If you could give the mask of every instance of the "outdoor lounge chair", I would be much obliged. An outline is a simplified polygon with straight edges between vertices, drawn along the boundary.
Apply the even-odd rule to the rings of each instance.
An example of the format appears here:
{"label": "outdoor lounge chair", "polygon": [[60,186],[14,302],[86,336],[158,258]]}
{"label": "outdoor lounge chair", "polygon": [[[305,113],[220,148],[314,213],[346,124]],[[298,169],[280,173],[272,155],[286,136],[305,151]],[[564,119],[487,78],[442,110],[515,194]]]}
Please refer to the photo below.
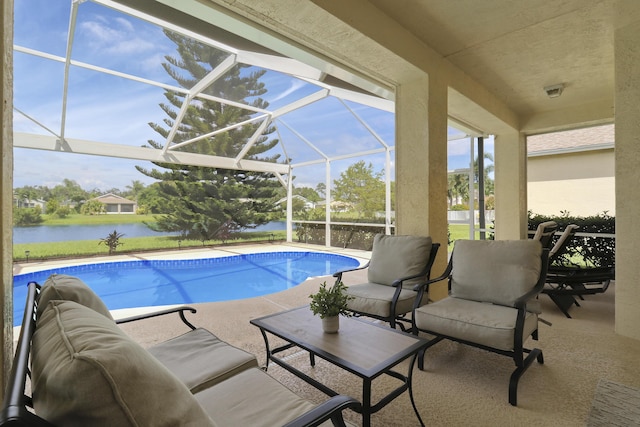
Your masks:
{"label": "outdoor lounge chair", "polygon": [[[517,403],[517,388],[519,379],[536,358],[542,365],[543,355],[541,349],[524,349],[524,344],[529,336],[537,341],[539,305],[536,299],[544,285],[548,262],[548,250],[543,248],[538,241],[528,240],[498,241],[482,240],[457,240],[448,266],[443,275],[416,287],[420,293],[427,292],[430,285],[448,279],[450,293],[447,298],[413,309],[413,331],[416,335],[421,331],[436,336],[427,344],[425,351],[445,338],[510,357],[514,360],[516,367],[510,378],[509,389],[509,401],[514,407]],[[419,369],[424,370],[424,350],[417,360]]]}
{"label": "outdoor lounge chair", "polygon": [[543,288],[542,293],[547,294],[566,317],[570,318],[569,309],[573,306],[580,306],[575,297],[582,299],[584,295],[591,295],[603,293],[607,290],[611,282],[615,277],[615,267],[598,267],[582,268],[575,266],[566,266],[559,262],[555,262],[566,252],[567,245],[579,227],[573,224],[569,224],[550,252],[549,265],[545,287]]}
{"label": "outdoor lounge chair", "polygon": [[537,240],[541,242],[544,249],[545,248],[550,249],[552,245],[554,235],[559,225],[554,221],[546,221],[538,225],[532,239]]}
{"label": "outdoor lounge chair", "polygon": [[[432,242],[430,237],[404,235],[398,236],[378,234],[374,238],[371,259],[367,264],[361,267],[337,272],[333,275],[336,279],[336,283],[342,281],[344,273],[367,269],[368,283],[348,285],[347,294],[352,297],[348,305],[349,310],[358,315],[363,315],[388,322],[391,328],[395,328],[397,322],[411,322],[404,317],[413,310],[418,292],[413,289],[416,284],[429,278],[431,268],[440,245]],[[427,302],[428,294],[423,294],[421,300],[416,304],[419,306]],[[405,327],[402,323],[398,323],[403,331]]]}

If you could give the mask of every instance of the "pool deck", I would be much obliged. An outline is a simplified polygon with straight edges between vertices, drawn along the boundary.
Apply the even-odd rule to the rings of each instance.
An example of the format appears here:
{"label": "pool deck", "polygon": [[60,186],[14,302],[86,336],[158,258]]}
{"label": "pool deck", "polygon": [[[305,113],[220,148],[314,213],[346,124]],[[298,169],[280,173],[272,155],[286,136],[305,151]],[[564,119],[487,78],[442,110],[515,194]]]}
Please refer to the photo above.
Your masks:
{"label": "pool deck", "polygon": [[22,274],[59,267],[109,262],[144,260],[169,260],[211,258],[265,252],[304,251],[326,252],[348,256],[358,259],[362,264],[369,260],[371,253],[367,251],[352,249],[346,249],[299,243],[276,242],[272,243],[235,244],[221,246],[197,248],[188,248],[177,250],[159,251],[123,254],[117,254],[110,256],[103,256],[72,259],[42,260],[32,260],[28,262],[14,263],[13,270],[14,275]]}

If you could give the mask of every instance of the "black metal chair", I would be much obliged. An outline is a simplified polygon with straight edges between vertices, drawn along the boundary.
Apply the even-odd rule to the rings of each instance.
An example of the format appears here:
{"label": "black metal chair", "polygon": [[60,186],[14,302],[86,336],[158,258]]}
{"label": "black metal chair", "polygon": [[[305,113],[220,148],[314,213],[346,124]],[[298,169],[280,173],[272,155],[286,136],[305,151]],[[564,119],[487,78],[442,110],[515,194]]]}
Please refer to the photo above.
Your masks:
{"label": "black metal chair", "polygon": [[[352,297],[348,305],[349,310],[356,315],[362,315],[388,322],[393,329],[399,323],[401,330],[406,330],[405,326],[400,322],[411,323],[405,316],[412,311],[418,292],[413,289],[416,284],[428,279],[439,248],[439,243],[432,243],[431,237],[415,236],[399,236],[378,234],[374,238],[371,259],[366,265],[353,269],[338,271],[333,275],[336,279],[336,283],[343,280],[343,274],[360,270],[367,270],[367,283],[348,285],[347,294]],[[428,295],[424,294],[417,305],[421,305],[427,302]]]}
{"label": "black metal chair", "polygon": [[[517,403],[517,388],[519,379],[536,358],[542,365],[544,356],[539,348],[527,349],[524,344],[528,337],[538,340],[538,323],[539,305],[537,297],[544,285],[548,262],[548,250],[543,248],[538,241],[528,240],[498,241],[482,240],[457,240],[448,266],[443,275],[416,287],[419,292],[427,292],[430,285],[448,279],[450,293],[448,297],[413,309],[413,331],[416,335],[421,331],[436,336],[428,344],[425,350],[445,339],[476,347],[510,357],[514,360],[516,367],[510,378],[509,389],[509,401],[514,407]],[[424,370],[424,351],[419,355],[418,368]]]}

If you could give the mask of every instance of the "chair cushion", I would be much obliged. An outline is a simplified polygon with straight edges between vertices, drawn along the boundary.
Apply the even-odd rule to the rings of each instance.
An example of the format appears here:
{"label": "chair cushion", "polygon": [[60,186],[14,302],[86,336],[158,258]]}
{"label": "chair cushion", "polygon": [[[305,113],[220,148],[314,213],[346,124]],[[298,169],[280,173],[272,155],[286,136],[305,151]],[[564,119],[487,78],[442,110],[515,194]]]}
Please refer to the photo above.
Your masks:
{"label": "chair cushion", "polygon": [[225,379],[251,367],[259,367],[254,355],[232,346],[222,341],[206,329],[198,328],[194,330],[149,348],[148,351],[164,365],[185,384],[194,393],[214,385]]}
{"label": "chair cushion", "polygon": [[451,296],[464,299],[489,302],[513,307],[516,299],[535,287],[540,275],[542,247],[539,241],[529,240],[496,241],[486,240],[457,240],[455,244],[452,256],[453,267],[451,279]]}
{"label": "chair cushion", "polygon": [[213,426],[214,424],[187,388],[158,361],[130,338],[112,321],[101,314],[73,301],[50,301],[37,321],[37,328],[33,335],[32,362],[33,377],[32,382],[34,406],[36,413],[54,424],[62,426],[96,426],[100,425],[129,426]]}
{"label": "chair cushion", "polygon": [[[377,234],[374,239],[371,257],[368,272],[368,282],[385,285],[390,285],[396,280],[401,278],[419,274],[424,270],[429,260],[432,243],[431,237],[401,235],[400,236]],[[418,278],[403,283],[403,287],[411,288],[422,280]]]}
{"label": "chair cushion", "polygon": [[38,318],[50,300],[64,300],[73,301],[89,308],[99,313],[112,320],[113,319],[108,309],[104,303],[91,288],[84,283],[81,279],[72,276],[60,274],[53,274],[44,282],[39,296],[37,314]]}
{"label": "chair cushion", "polygon": [[[313,409],[316,405],[300,397],[268,374],[258,368],[252,368],[237,374],[211,388],[206,389],[194,395],[213,420],[220,426],[238,427],[240,426],[263,427],[281,426]],[[331,421],[321,424],[321,426],[332,426]]]}
{"label": "chair cushion", "polygon": [[[386,318],[391,315],[391,304],[396,288],[384,285],[369,283],[348,286],[346,294],[355,297],[347,303],[349,309],[357,312],[370,314]],[[403,289],[400,294],[396,307],[396,315],[407,313],[412,311],[417,292],[411,290]]]}
{"label": "chair cushion", "polygon": [[[493,348],[508,351],[514,351],[514,338],[517,309],[510,307],[448,297],[416,309],[414,316],[416,325],[419,329],[487,346]],[[523,336],[525,341],[537,328],[537,314],[527,312],[525,319],[524,331]]]}

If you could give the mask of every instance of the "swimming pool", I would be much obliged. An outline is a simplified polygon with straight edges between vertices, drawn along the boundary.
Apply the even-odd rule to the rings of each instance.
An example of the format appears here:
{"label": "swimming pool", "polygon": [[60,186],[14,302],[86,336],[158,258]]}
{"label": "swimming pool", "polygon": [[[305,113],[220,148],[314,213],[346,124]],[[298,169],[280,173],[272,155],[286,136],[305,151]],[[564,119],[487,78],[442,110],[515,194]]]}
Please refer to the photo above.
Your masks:
{"label": "swimming pool", "polygon": [[340,255],[316,252],[267,252],[216,258],[181,260],[148,260],[102,263],[57,268],[14,276],[14,324],[20,325],[22,319],[28,282],[35,281],[41,284],[52,274],[65,274],[79,277],[100,296],[110,310],[125,308],[235,300],[270,294],[291,288],[314,276],[329,275],[340,269],[359,266],[359,262],[353,258]]}

